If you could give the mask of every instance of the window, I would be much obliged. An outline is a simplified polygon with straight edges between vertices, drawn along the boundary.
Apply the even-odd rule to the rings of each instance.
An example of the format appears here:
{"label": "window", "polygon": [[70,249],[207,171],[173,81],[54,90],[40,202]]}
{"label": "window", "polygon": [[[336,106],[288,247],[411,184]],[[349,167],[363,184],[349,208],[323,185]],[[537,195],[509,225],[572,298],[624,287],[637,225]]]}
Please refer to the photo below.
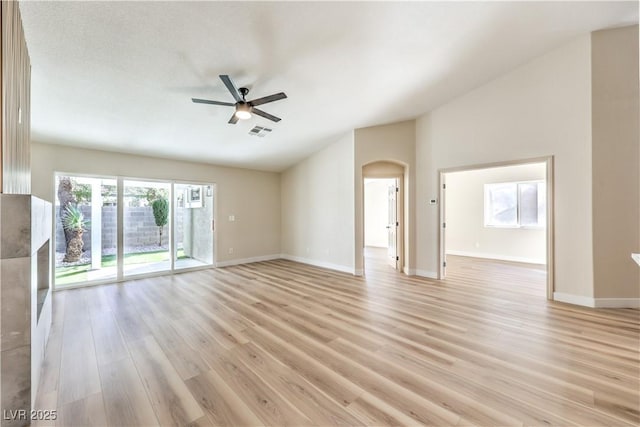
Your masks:
{"label": "window", "polygon": [[546,223],[546,186],[544,181],[534,181],[530,182],[519,182],[484,184],[484,221],[485,227],[517,228],[522,227],[544,227]]}

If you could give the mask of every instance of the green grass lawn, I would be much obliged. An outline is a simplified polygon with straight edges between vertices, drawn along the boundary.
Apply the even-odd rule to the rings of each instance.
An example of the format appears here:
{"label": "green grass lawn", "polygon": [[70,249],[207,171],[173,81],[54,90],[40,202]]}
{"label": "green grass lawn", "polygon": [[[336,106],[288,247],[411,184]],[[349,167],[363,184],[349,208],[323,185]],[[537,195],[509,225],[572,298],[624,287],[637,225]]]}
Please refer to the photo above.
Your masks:
{"label": "green grass lawn", "polygon": [[[56,267],[55,272],[55,281],[56,285],[63,285],[87,281],[87,272],[90,268],[91,264],[85,264],[67,267]],[[133,253],[124,255],[126,265],[139,264],[148,264],[166,261],[169,261],[169,252],[164,250],[140,253]],[[117,267],[117,262],[116,255],[107,255],[102,257],[101,262],[101,268]],[[177,259],[184,259],[188,258],[182,249],[179,250]]]}

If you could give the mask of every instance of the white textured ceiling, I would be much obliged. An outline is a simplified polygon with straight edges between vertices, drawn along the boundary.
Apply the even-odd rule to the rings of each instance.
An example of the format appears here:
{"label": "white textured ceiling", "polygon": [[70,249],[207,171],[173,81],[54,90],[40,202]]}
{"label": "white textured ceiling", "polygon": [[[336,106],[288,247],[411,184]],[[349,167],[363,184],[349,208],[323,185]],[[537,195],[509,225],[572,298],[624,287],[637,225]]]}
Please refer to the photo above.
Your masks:
{"label": "white textured ceiling", "polygon": [[[282,170],[322,147],[330,138],[352,129],[414,118],[579,35],[595,30],[638,22],[638,2],[372,2],[25,2],[20,5],[32,66],[32,138],[37,141],[153,155],[266,170]],[[238,86],[251,87],[250,99],[284,91],[289,98],[260,107],[284,120],[275,124],[259,117],[233,125],[226,124],[234,109],[227,107],[192,104],[190,97],[230,101],[231,97],[217,75],[230,74]],[[247,135],[255,124],[274,129],[265,139]]]}

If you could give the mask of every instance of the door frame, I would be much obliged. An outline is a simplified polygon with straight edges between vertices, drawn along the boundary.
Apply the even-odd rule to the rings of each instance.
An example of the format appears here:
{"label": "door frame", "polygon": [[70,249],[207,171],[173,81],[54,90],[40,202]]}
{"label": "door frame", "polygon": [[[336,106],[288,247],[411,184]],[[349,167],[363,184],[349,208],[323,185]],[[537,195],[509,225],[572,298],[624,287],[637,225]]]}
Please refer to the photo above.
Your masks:
{"label": "door frame", "polygon": [[397,259],[396,270],[400,272],[405,272],[405,237],[404,239],[405,231],[405,198],[404,175],[400,175],[395,178],[398,190],[396,196],[396,219],[398,223],[396,230],[396,253]]}
{"label": "door frame", "polygon": [[546,296],[547,300],[553,300],[553,295],[555,283],[554,247],[554,158],[552,155],[542,157],[489,163],[469,165],[457,167],[438,169],[438,189],[440,201],[438,212],[438,231],[437,236],[439,249],[437,258],[438,266],[438,273],[437,278],[442,281],[446,275],[444,264],[446,257],[446,251],[443,226],[446,212],[446,190],[443,185],[446,184],[446,174],[448,173],[501,167],[522,165],[536,163],[544,163],[546,167],[546,222],[546,271],[547,275],[546,292]]}

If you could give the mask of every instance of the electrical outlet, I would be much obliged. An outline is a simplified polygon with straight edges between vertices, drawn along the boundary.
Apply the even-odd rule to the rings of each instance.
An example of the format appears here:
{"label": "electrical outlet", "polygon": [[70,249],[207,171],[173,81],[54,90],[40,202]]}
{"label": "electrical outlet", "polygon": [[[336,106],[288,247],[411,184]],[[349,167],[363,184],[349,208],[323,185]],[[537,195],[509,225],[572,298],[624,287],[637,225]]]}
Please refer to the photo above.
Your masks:
{"label": "electrical outlet", "polygon": [[229,220],[230,222],[234,222],[235,220],[235,215],[229,215]]}
{"label": "electrical outlet", "polygon": [[229,254],[233,254],[234,253],[234,249],[233,248],[229,248],[228,251]]}

